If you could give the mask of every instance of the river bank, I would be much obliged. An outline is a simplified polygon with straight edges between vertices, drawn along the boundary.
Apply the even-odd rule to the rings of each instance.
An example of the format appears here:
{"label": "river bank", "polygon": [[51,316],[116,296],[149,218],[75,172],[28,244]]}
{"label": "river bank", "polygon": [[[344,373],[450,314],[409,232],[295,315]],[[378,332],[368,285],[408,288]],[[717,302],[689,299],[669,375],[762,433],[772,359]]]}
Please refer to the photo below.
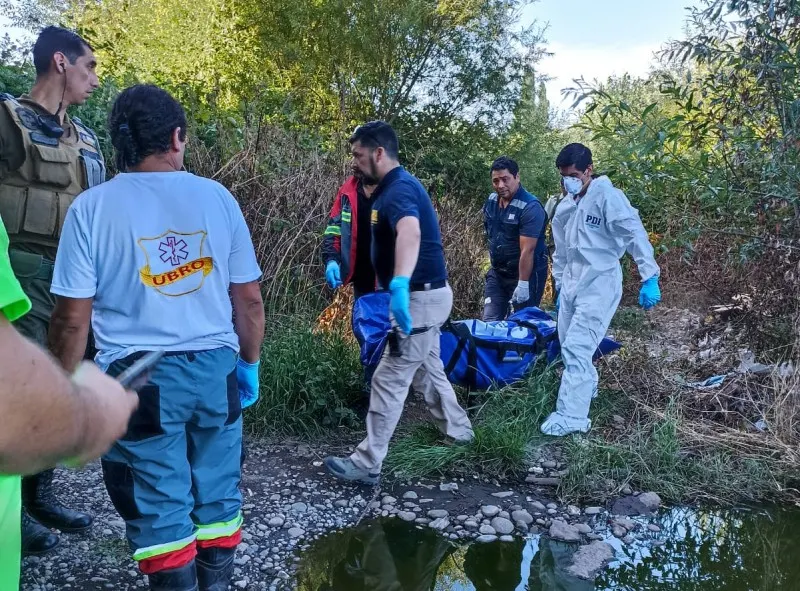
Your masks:
{"label": "river bank", "polygon": [[[303,551],[322,536],[382,517],[432,533],[449,544],[513,544],[522,539],[562,540],[592,559],[581,573],[585,581],[627,548],[634,552],[664,544],[657,497],[672,506],[701,502],[729,504],[792,500],[797,480],[797,452],[791,445],[794,427],[785,421],[796,415],[798,371],[791,366],[762,364],[746,349],[747,336],[737,324],[735,311],[716,312],[699,308],[665,308],[644,314],[630,307],[619,310],[612,331],[626,348],[600,362],[601,390],[592,410],[593,427],[590,434],[558,440],[540,437],[537,425],[554,404],[558,368],[550,368],[517,387],[493,393],[472,409],[477,441],[469,446],[443,446],[428,426],[423,402],[410,395],[400,428],[393,441],[380,488],[341,484],[324,472],[323,457],[346,454],[364,435],[358,428],[326,429],[324,436],[251,440],[242,482],[245,519],[243,542],[236,559],[235,589],[294,589],[296,568]],[[28,591],[59,589],[146,589],[146,581],[129,558],[122,521],[108,501],[98,464],[79,472],[58,471],[59,492],[67,504],[97,514],[97,522],[89,533],[64,537],[61,546],[50,555],[25,559],[22,589]]]}
{"label": "river bank", "polygon": [[[541,482],[554,476],[564,464],[556,457],[538,460],[525,480],[500,483],[476,475],[472,478],[399,480],[385,486],[371,487],[342,484],[327,475],[320,462],[327,453],[340,453],[345,444],[311,446],[306,443],[265,444],[251,442],[242,482],[245,519],[243,541],[236,556],[235,589],[295,589],[294,577],[301,551],[327,533],[352,527],[376,517],[386,517],[428,529],[456,543],[508,541],[539,534],[587,546],[612,534],[625,543],[660,544],[655,517],[636,521],[619,516],[613,518],[605,506],[577,506],[557,502],[554,488]],[[53,589],[118,590],[146,589],[145,579],[130,558],[124,538],[124,524],[114,510],[105,491],[99,466],[94,464],[81,471],[58,471],[57,482],[61,497],[70,505],[96,514],[95,525],[88,533],[62,536],[61,545],[49,555],[24,559],[22,590],[27,591],[49,591]],[[616,510],[657,508],[657,497],[649,494],[628,497]],[[611,558],[602,553],[600,561],[586,572],[587,577]]]}

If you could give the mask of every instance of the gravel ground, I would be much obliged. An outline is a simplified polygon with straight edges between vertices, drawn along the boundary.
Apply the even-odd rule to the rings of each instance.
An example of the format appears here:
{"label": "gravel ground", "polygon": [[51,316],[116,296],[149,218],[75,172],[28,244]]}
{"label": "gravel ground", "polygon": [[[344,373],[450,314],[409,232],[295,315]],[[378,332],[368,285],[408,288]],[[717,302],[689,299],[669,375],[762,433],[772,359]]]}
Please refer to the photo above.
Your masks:
{"label": "gravel ground", "polygon": [[[531,467],[526,481],[507,483],[488,482],[475,477],[466,480],[397,482],[383,488],[341,484],[325,473],[321,460],[328,453],[342,453],[345,448],[292,443],[278,445],[250,444],[242,482],[245,522],[243,540],[235,561],[234,589],[273,590],[293,588],[293,575],[303,549],[325,533],[351,526],[371,516],[395,517],[419,526],[433,528],[453,540],[487,542],[540,533],[559,539],[587,544],[616,536],[623,545],[655,536],[645,521],[612,519],[604,507],[579,507],[559,505],[547,496],[564,465],[557,457],[540,459]],[[115,511],[104,488],[99,464],[93,464],[81,472],[62,470],[57,471],[58,492],[66,504],[96,514],[95,526],[86,534],[64,535],[58,548],[46,556],[25,558],[23,565],[22,591],[37,591],[63,589],[97,590],[112,589],[119,591],[147,588],[146,580],[131,559],[124,536],[124,524]],[[581,572],[592,572],[603,564],[581,565]],[[608,552],[586,552],[587,556],[604,556]],[[642,503],[628,503],[640,509]]]}

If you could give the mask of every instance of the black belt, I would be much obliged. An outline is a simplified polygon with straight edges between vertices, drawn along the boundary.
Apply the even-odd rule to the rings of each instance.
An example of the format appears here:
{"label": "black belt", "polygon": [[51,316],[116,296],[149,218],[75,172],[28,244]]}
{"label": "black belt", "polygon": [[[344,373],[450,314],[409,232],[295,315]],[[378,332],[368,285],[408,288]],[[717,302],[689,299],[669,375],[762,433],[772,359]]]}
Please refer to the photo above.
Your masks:
{"label": "black belt", "polygon": [[409,285],[409,289],[411,292],[422,291],[427,291],[444,288],[448,285],[446,280],[441,281],[434,282],[428,283],[412,283]]}

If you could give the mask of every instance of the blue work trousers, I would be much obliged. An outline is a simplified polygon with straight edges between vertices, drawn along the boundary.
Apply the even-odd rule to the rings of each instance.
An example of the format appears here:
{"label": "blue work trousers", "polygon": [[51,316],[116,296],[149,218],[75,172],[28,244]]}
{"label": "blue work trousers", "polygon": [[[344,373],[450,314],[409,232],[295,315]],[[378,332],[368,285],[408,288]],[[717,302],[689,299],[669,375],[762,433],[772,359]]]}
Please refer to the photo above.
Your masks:
{"label": "blue work trousers", "polygon": [[[103,475],[109,495],[115,507],[126,523],[127,537],[136,560],[145,572],[157,570],[158,566],[145,570],[142,560],[169,563],[168,555],[175,552],[185,554],[194,548],[195,542],[237,535],[241,526],[240,459],[242,440],[242,420],[236,373],[237,353],[228,347],[205,351],[170,353],[159,362],[148,384],[139,391],[140,403],[130,422],[128,431],[102,459]],[[135,354],[112,364],[108,371],[109,375],[118,375],[142,354]]]}

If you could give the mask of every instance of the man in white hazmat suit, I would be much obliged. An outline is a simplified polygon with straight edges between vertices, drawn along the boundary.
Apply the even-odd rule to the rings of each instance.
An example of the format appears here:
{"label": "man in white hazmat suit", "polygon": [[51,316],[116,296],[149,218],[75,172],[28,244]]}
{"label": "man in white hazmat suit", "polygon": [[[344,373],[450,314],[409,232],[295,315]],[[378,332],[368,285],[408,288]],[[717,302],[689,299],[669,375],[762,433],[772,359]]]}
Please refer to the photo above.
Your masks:
{"label": "man in white hazmat suit", "polygon": [[642,281],[639,302],[644,309],[649,309],[660,301],[659,268],[654,258],[654,252],[637,211],[621,190],[615,188],[606,176],[594,177],[591,151],[580,143],[568,144],[555,159],[568,196],[560,203],[552,222],[555,251],[553,258],[553,274],[558,292],[558,331],[564,368],[555,410],[540,427],[546,435],[562,436],[575,432],[587,432],[592,424],[588,417],[590,404],[597,391],[598,375],[592,363],[593,354],[604,337],[620,301],[622,292],[622,272],[619,259],[628,251],[636,262]]}

